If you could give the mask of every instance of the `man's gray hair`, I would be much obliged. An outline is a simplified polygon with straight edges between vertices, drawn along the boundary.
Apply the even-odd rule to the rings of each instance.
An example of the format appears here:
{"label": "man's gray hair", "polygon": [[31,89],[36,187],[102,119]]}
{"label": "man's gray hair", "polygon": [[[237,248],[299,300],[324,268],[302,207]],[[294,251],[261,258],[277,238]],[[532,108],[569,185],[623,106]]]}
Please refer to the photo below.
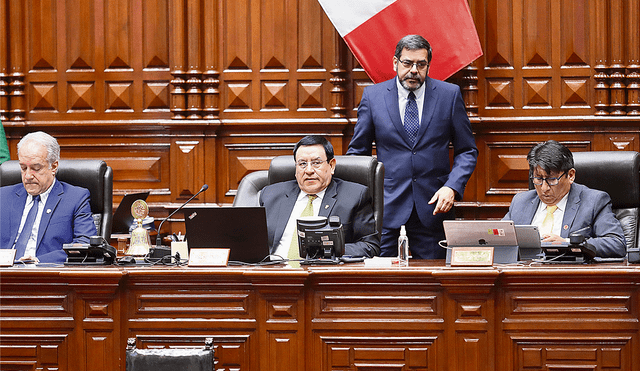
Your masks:
{"label": "man's gray hair", "polygon": [[17,146],[18,154],[22,146],[26,143],[32,141],[42,145],[46,148],[47,152],[47,160],[50,165],[54,163],[59,160],[60,156],[60,147],[56,139],[52,136],[42,131],[33,132],[26,135],[18,142]]}

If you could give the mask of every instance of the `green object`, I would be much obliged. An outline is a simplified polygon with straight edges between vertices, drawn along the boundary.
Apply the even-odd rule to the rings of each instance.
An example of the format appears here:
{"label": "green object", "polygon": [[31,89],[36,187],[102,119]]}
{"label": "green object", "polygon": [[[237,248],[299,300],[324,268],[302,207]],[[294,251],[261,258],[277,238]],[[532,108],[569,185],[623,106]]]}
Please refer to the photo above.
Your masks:
{"label": "green object", "polygon": [[8,144],[2,123],[0,121],[0,164],[8,160],[10,160],[10,154]]}

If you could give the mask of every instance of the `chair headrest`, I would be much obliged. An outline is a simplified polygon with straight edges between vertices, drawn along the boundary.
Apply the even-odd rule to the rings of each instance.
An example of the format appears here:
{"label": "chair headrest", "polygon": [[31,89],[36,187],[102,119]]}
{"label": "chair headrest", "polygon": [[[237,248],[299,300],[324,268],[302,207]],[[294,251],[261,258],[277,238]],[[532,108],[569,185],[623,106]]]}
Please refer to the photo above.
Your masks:
{"label": "chair headrest", "polygon": [[576,183],[582,184],[594,189],[602,190],[608,193],[612,200],[613,208],[618,208],[637,207],[640,202],[640,153],[633,151],[593,151],[589,152],[577,152],[573,153],[574,161],[574,166],[576,170]]}
{"label": "chair headrest", "polygon": [[[359,183],[371,187],[374,183],[375,170],[378,162],[375,158],[368,156],[361,156],[341,155],[336,157],[336,165],[334,177],[344,180]],[[269,172],[269,184],[272,184],[295,179],[295,164],[293,156],[278,156],[271,161]]]}
{"label": "chair headrest", "polygon": [[[57,180],[88,189],[91,195],[91,209],[93,213],[101,213],[104,208],[102,202],[104,198],[104,176],[107,169],[107,164],[101,160],[59,160],[58,170],[56,176]],[[0,172],[0,186],[16,184],[22,182],[19,161],[15,160],[11,160],[2,164]]]}

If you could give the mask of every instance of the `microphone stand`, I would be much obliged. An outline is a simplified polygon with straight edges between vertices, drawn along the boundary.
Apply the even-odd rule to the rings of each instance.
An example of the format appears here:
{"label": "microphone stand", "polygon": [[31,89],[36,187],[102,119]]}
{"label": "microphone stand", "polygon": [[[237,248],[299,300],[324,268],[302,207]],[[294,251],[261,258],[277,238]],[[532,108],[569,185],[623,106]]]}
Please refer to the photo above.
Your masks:
{"label": "microphone stand", "polygon": [[163,225],[166,220],[167,220],[191,201],[201,193],[208,189],[208,185],[204,184],[199,191],[195,194],[188,200],[168,216],[162,220],[158,228],[158,232],[156,240],[156,247],[159,248],[162,244],[161,233],[160,233],[162,225]]}

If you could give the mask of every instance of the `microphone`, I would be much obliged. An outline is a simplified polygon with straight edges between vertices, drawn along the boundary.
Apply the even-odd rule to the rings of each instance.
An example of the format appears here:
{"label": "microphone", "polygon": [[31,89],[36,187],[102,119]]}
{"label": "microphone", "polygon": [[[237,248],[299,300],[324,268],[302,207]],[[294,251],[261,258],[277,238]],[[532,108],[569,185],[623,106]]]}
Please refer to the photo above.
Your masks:
{"label": "microphone", "polygon": [[158,232],[156,240],[156,246],[159,247],[162,245],[161,235],[160,233],[163,223],[180,210],[197,196],[201,193],[208,189],[208,185],[204,184],[199,191],[178,208],[165,218],[162,220],[158,228]]}

